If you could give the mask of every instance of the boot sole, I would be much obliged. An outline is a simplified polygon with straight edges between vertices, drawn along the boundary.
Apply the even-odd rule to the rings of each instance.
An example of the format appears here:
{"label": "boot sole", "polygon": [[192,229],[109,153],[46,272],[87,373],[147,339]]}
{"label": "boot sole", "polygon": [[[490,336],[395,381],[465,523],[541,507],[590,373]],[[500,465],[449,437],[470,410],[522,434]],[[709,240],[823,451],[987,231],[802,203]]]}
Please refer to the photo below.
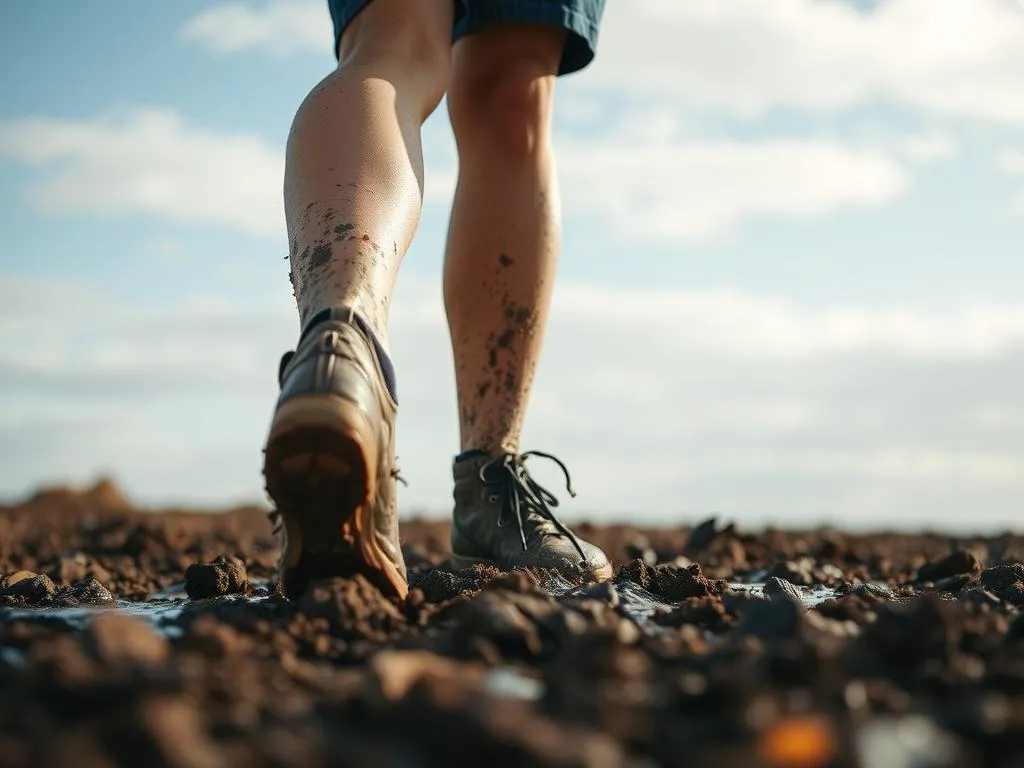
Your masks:
{"label": "boot sole", "polygon": [[377,545],[374,533],[373,506],[377,494],[378,450],[376,434],[366,414],[350,401],[331,395],[299,396],[281,405],[275,414],[265,450],[264,469],[266,489],[281,515],[301,532],[301,543],[289,542],[289,552],[280,577],[286,595],[293,598],[301,594],[313,579],[362,574],[384,591],[404,599],[408,589],[405,579],[385,552]]}
{"label": "boot sole", "polygon": [[[461,556],[453,553],[451,557],[452,566],[457,569],[467,569],[479,564],[492,566],[504,570],[508,570],[495,561],[487,558]],[[596,582],[602,582],[610,579],[613,575],[613,568],[610,562],[608,566],[589,571],[588,570],[587,577]]]}

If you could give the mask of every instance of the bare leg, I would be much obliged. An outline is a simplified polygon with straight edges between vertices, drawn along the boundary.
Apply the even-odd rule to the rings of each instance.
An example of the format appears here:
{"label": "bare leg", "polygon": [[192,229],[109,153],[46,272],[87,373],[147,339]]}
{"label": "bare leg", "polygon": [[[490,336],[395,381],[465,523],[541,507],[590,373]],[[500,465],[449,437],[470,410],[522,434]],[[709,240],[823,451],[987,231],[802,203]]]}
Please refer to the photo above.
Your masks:
{"label": "bare leg", "polygon": [[558,257],[560,234],[560,204],[550,137],[550,118],[556,77],[566,33],[552,26],[510,24],[493,27],[463,39],[454,48],[448,106],[459,152],[460,170],[448,237],[444,277],[444,294],[456,369],[462,450],[517,451],[527,402],[540,353]]}
{"label": "bare leg", "polygon": [[444,94],[449,73],[452,14],[452,0],[375,0],[351,22],[339,46],[339,67],[314,88],[297,112],[288,141],[284,193],[290,250],[291,277],[302,325],[322,309],[342,304],[354,308],[362,314],[385,344],[390,298],[397,271],[419,221],[423,187],[423,165],[419,129]]}

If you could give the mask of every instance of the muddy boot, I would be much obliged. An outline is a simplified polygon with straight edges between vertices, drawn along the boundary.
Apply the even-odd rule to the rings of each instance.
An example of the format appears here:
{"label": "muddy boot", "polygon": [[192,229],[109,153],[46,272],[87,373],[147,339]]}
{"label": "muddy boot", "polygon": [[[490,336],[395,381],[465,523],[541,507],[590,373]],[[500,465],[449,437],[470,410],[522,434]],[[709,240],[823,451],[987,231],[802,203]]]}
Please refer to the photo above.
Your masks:
{"label": "muddy boot", "polygon": [[525,466],[527,457],[535,456],[553,459],[564,472],[569,493],[573,495],[568,472],[562,462],[553,456],[535,450],[523,454],[471,455],[456,460],[453,468],[455,501],[451,539],[454,566],[462,568],[478,563],[491,564],[503,569],[527,566],[555,569],[572,580],[602,580],[612,577],[612,567],[605,553],[597,547],[580,539],[556,517],[552,509],[559,504],[554,495],[531,478]]}
{"label": "muddy boot", "polygon": [[397,404],[388,389],[375,341],[359,317],[345,308],[323,313],[323,320],[306,329],[295,352],[282,357],[279,375],[281,391],[266,444],[264,471],[267,491],[277,508],[270,514],[281,549],[277,575],[287,595],[295,597],[304,590],[310,579],[362,573],[387,592],[402,597],[407,593],[406,571],[399,544],[394,471],[394,432]]}

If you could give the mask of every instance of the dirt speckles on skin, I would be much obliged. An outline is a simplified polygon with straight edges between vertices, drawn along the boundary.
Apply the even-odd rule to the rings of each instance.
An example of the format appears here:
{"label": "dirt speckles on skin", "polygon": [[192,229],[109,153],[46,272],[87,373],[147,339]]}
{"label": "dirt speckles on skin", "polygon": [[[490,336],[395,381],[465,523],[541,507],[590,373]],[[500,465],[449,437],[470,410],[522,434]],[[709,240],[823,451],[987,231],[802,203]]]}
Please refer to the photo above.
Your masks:
{"label": "dirt speckles on skin", "polygon": [[498,260],[501,267],[506,268],[510,266],[514,263],[513,259],[506,253],[502,252],[500,255]]}
{"label": "dirt speckles on skin", "polygon": [[334,234],[340,237],[348,233],[350,230],[354,229],[354,225],[350,223],[337,224],[333,229]]}
{"label": "dirt speckles on skin", "polygon": [[515,334],[514,329],[508,327],[497,339],[497,346],[503,349],[508,349],[511,347]]}
{"label": "dirt speckles on skin", "polygon": [[332,253],[331,246],[327,243],[321,243],[313,250],[310,262],[311,268],[322,269],[326,268],[330,262]]}

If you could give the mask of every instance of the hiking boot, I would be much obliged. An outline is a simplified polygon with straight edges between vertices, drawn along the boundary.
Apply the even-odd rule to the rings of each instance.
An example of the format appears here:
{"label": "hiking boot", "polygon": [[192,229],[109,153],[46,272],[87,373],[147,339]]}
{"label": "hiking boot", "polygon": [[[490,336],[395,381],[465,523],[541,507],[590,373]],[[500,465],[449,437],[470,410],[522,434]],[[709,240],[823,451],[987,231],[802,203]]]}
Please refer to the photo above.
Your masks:
{"label": "hiking boot", "polygon": [[321,314],[301,337],[297,349],[282,358],[279,371],[280,394],[265,447],[264,472],[267,491],[277,508],[270,514],[281,549],[277,575],[287,596],[294,597],[302,593],[311,579],[362,573],[384,591],[402,597],[407,593],[406,570],[398,539],[394,461],[397,403],[387,388],[382,359],[386,360],[365,323],[349,309],[334,309]]}
{"label": "hiking boot", "polygon": [[518,567],[540,567],[554,569],[571,579],[600,581],[612,577],[612,567],[606,555],[600,548],[581,540],[556,517],[552,509],[559,503],[552,493],[538,484],[528,473],[524,462],[531,456],[549,458],[557,463],[565,475],[567,491],[574,496],[568,471],[562,462],[552,455],[536,451],[520,454],[502,453],[492,455],[481,453],[456,460],[453,468],[455,501],[451,539],[454,566],[464,568],[480,562],[507,569]]}

